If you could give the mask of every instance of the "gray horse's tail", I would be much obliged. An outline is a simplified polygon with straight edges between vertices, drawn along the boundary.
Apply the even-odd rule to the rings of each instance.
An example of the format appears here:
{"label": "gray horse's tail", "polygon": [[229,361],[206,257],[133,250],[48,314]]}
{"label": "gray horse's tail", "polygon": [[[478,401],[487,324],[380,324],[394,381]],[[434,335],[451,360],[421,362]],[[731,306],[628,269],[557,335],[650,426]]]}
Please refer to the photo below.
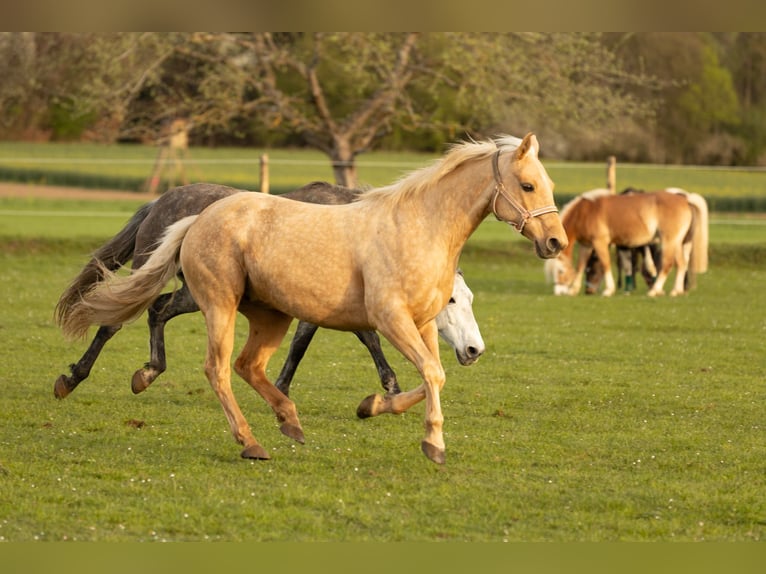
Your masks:
{"label": "gray horse's tail", "polygon": [[155,202],[151,202],[142,206],[132,217],[119,233],[93,253],[92,257],[61,295],[55,309],[55,320],[60,326],[65,322],[71,307],[81,299],[84,293],[91,289],[96,284],[104,280],[104,270],[115,271],[124,265],[133,258],[138,230],[151,211]]}
{"label": "gray horse's tail", "polygon": [[162,291],[165,286],[180,270],[179,254],[183,240],[188,230],[198,216],[194,215],[185,218],[168,227],[161,242],[143,266],[129,274],[120,276],[116,272],[101,265],[98,271],[104,278],[82,294],[78,300],[69,306],[60,323],[63,332],[69,338],[84,337],[90,325],[120,325],[136,319],[143,313]]}

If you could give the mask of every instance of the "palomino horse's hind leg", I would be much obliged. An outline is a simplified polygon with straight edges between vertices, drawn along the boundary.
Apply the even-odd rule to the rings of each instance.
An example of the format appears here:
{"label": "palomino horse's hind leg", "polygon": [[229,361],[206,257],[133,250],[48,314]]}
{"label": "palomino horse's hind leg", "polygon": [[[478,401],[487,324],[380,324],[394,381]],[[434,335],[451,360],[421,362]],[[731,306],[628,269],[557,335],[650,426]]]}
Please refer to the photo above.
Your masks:
{"label": "palomino horse's hind leg", "polygon": [[208,379],[221,404],[235,440],[245,447],[240,455],[244,458],[263,459],[270,459],[269,453],[257,442],[233,395],[231,387],[231,370],[230,361],[233,347],[236,318],[236,307],[229,309],[208,309],[205,317],[208,334],[208,346],[205,364],[205,372]]}
{"label": "palomino horse's hind leg", "polygon": [[167,369],[164,338],[164,331],[165,325],[169,320],[178,315],[196,312],[199,308],[191,296],[189,289],[185,286],[173,293],[167,293],[160,296],[154,301],[148,311],[148,321],[150,333],[150,360],[144,367],[136,371],[133,375],[131,385],[133,393],[137,394],[143,391],[161,374]]}
{"label": "palomino horse's hind leg", "polygon": [[59,376],[54,385],[54,394],[56,398],[61,399],[65,398],[69,394],[84,380],[89,376],[92,367],[104,346],[116,333],[120,330],[121,326],[100,326],[93,340],[86,351],[77,363],[70,366],[71,376],[67,376],[63,374]]}
{"label": "palomino horse's hind leg", "polygon": [[282,433],[302,444],[305,440],[294,403],[271,383],[266,375],[266,368],[269,360],[284,338],[292,318],[276,310],[253,307],[243,303],[239,309],[249,320],[249,335],[244,347],[235,362],[235,370],[271,407],[277,418]]}

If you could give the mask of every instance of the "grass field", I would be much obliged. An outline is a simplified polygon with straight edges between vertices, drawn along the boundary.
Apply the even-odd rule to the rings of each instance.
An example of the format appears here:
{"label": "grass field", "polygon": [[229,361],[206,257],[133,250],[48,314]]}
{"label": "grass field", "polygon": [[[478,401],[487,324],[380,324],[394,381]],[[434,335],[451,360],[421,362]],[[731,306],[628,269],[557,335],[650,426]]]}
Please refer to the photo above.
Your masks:
{"label": "grass field", "polygon": [[[158,152],[157,148],[137,145],[115,145],[0,142],[0,178],[25,182],[119,189],[140,189],[152,172]],[[190,181],[207,181],[248,189],[259,189],[259,157],[265,153],[269,155],[271,188],[274,193],[289,191],[316,179],[331,181],[333,176],[327,156],[317,151],[292,149],[267,150],[235,148],[191,148],[186,158],[185,174]],[[766,172],[762,169],[737,169],[627,164],[619,163],[618,157],[617,186],[619,190],[629,186],[646,189],[681,187],[700,194],[717,204],[717,209],[766,210]],[[363,186],[377,186],[389,184],[398,177],[437,158],[439,154],[396,152],[374,152],[357,156],[358,182]],[[556,183],[557,196],[562,201],[589,189],[606,185],[606,163],[579,163],[548,161],[544,158],[545,144],[541,141],[545,166]],[[180,183],[173,164],[169,163],[162,176]]]}
{"label": "grass field", "polygon": [[[280,434],[270,409],[240,379],[233,382],[238,399],[257,436],[274,458],[267,462],[242,461],[220,407],[202,373],[205,331],[201,316],[177,317],[167,328],[169,370],[144,394],[133,396],[129,377],[149,356],[144,320],[123,329],[103,352],[90,378],[63,402],[53,398],[52,383],[83,351],[87,342],[66,342],[52,322],[53,305],[92,250],[119,229],[139,202],[86,202],[7,198],[0,201],[0,331],[3,335],[0,422],[0,541],[159,541],[163,540],[296,541],[757,541],[766,538],[766,408],[762,343],[765,332],[766,227],[760,219],[714,216],[711,226],[711,268],[688,297],[652,299],[643,296],[645,286],[632,296],[553,298],[530,244],[503,225],[488,219],[470,240],[461,259],[488,351],[478,364],[465,369],[443,347],[447,384],[442,394],[448,464],[436,467],[419,452],[423,423],[422,404],[404,415],[360,421],[353,415],[359,399],[379,389],[372,361],[353,335],[320,330],[298,371],[292,392],[308,439],[302,447]],[[386,344],[386,351],[405,389],[418,384],[417,373]],[[284,358],[286,343],[273,360],[269,371],[275,376]]]}

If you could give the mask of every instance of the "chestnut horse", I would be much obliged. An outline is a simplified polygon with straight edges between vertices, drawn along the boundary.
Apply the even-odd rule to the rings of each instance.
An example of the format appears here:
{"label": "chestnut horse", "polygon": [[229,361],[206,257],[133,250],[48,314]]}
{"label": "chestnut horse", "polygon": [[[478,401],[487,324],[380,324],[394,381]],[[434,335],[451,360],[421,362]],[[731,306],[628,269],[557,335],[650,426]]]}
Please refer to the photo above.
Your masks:
{"label": "chestnut horse", "polygon": [[61,323],[66,336],[83,336],[91,325],[120,324],[138,317],[182,268],[186,284],[205,317],[208,336],[205,373],[221,403],[235,440],[244,446],[241,457],[267,460],[268,452],[257,442],[232,393],[230,357],[233,351],[235,320],[238,308],[249,320],[249,336],[233,367],[270,405],[284,434],[302,443],[304,436],[293,401],[277,390],[265,375],[268,360],[280,344],[293,317],[325,327],[343,330],[377,330],[417,368],[424,382],[413,391],[368,397],[359,408],[368,415],[403,412],[425,398],[425,436],[420,445],[424,454],[437,464],[446,461],[440,393],[446,378],[440,361],[435,316],[444,308],[451,293],[459,256],[466,241],[490,212],[532,241],[538,257],[555,258],[568,243],[553,197],[553,183],[539,160],[537,139],[531,132],[522,139],[506,137],[482,142],[464,142],[451,148],[440,160],[387,187],[367,191],[354,203],[331,206],[293,202],[280,197],[261,194],[236,194],[216,202],[198,216],[190,216],[171,226],[161,243],[142,267],[127,277],[112,273],[71,307]]}
{"label": "chestnut horse", "polygon": [[[563,207],[561,217],[570,243],[549,267],[554,267],[555,293],[579,294],[586,262],[594,251],[604,269],[605,287],[603,295],[608,296],[614,294],[615,286],[608,247],[613,244],[623,247],[638,247],[646,245],[658,237],[662,254],[662,262],[656,278],[648,292],[649,296],[661,295],[670,271],[675,266],[676,274],[671,296],[684,293],[684,282],[687,270],[697,274],[707,270],[708,246],[708,215],[707,204],[702,196],[676,188],[659,191],[621,195],[615,195],[596,190],[582,194]],[[576,270],[573,260],[573,249],[576,243],[582,246]]]}
{"label": "chestnut horse", "polygon": [[[131,260],[134,271],[142,266],[168,226],[188,215],[195,215],[219,199],[247,191],[216,184],[199,183],[173,188],[155,200],[139,208],[124,227],[111,239],[101,246],[61,295],[56,307],[56,317],[60,321],[71,305],[103,278],[100,267],[115,271]],[[454,348],[460,365],[470,365],[479,359],[485,348],[472,308],[473,295],[461,274],[456,274],[450,303],[437,317],[440,335]],[[184,284],[177,292],[160,295],[147,310],[150,335],[150,360],[133,374],[131,388],[136,394],[145,390],[167,368],[164,331],[166,323],[175,316],[200,311]],[[101,325],[88,348],[78,361],[70,366],[70,375],[61,374],[53,385],[56,398],[65,398],[88,376],[103,347],[122,327],[118,325]],[[321,182],[313,182],[282,196],[299,201],[326,204],[342,204],[357,200],[361,191]],[[315,325],[299,321],[286,361],[276,381],[277,388],[287,395],[297,367],[317,329]],[[377,333],[370,331],[357,331],[356,335],[367,348],[375,364],[383,388],[388,392],[400,392],[396,375],[384,356]]]}

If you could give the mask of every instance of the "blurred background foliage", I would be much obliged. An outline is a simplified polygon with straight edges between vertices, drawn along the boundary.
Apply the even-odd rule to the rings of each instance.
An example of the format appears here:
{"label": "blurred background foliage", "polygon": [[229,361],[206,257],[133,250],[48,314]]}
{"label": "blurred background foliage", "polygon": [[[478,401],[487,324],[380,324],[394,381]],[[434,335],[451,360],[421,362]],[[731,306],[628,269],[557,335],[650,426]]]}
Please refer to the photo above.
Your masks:
{"label": "blurred background foliage", "polygon": [[766,165],[766,33],[234,33],[0,33],[0,108],[0,140],[21,141],[135,142],[157,144],[171,136],[170,125],[181,125],[192,146],[308,147],[321,151],[331,160],[337,182],[354,184],[356,156],[370,150],[442,151],[445,144],[461,138],[533,131],[545,141],[544,154],[547,158],[586,161],[617,155],[621,161],[723,165]]}

